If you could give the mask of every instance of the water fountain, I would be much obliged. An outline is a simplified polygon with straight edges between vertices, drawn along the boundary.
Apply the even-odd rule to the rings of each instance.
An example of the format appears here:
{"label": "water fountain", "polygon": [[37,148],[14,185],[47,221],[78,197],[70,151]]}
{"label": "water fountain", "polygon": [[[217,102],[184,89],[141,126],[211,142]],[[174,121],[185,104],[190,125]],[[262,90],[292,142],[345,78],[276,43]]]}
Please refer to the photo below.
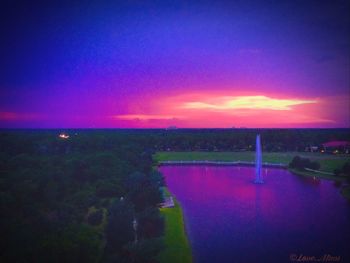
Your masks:
{"label": "water fountain", "polygon": [[255,168],[256,173],[256,177],[254,182],[257,184],[262,184],[263,182],[261,171],[262,165],[262,154],[261,147],[260,134],[258,134],[256,138],[256,153],[255,164],[256,170]]}

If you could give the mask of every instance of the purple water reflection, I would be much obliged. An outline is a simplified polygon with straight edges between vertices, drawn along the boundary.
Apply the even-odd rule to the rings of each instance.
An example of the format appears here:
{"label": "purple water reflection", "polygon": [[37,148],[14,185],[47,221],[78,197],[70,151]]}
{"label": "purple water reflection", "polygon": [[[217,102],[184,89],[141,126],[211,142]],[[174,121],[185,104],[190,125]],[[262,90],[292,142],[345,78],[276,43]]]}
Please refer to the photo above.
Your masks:
{"label": "purple water reflection", "polygon": [[301,177],[293,175],[286,170],[278,169],[262,169],[265,184],[260,185],[254,184],[255,172],[253,167],[188,166],[187,166],[161,166],[160,171],[164,174],[169,189],[181,203],[184,212],[187,230],[192,247],[195,262],[245,262],[293,262],[289,259],[291,254],[320,257],[324,255],[341,256],[341,262],[350,262],[348,249],[350,242],[350,205],[341,195],[333,182]]}

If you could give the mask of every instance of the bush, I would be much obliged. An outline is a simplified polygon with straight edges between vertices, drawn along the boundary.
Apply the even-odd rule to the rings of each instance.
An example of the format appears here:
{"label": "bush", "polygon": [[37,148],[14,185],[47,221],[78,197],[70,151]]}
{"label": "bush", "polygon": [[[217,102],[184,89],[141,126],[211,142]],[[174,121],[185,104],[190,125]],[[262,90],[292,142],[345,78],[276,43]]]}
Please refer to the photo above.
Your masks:
{"label": "bush", "polygon": [[320,168],[320,164],[318,162],[314,161],[310,161],[310,159],[306,158],[302,158],[298,156],[296,156],[291,160],[293,161],[289,163],[289,167],[292,168],[300,170],[305,170],[305,168],[314,169],[312,170],[317,170]]}
{"label": "bush", "polygon": [[295,156],[289,164],[289,167],[292,168],[296,168],[300,167],[301,159],[299,156]]}
{"label": "bush", "polygon": [[314,161],[310,163],[310,167],[308,168],[315,170],[319,170],[320,166],[320,164],[318,162]]}

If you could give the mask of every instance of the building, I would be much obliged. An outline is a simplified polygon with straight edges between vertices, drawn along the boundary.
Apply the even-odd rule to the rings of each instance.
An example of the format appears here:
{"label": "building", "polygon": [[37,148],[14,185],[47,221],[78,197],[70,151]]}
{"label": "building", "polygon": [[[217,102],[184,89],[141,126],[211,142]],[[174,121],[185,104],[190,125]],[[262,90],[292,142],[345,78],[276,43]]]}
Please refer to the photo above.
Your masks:
{"label": "building", "polygon": [[322,144],[324,151],[324,152],[337,154],[338,153],[344,153],[349,154],[350,152],[350,142],[348,141],[331,141]]}

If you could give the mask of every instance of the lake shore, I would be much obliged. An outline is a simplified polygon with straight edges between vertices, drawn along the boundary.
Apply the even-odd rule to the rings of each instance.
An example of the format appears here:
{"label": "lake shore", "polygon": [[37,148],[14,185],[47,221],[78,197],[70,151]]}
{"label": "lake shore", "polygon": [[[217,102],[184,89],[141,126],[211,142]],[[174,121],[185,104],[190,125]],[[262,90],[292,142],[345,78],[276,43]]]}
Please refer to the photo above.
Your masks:
{"label": "lake shore", "polygon": [[[191,263],[192,261],[192,254],[191,249],[188,238],[186,234],[184,222],[183,213],[180,205],[177,200],[173,197],[175,205],[174,207],[168,207],[160,208],[160,213],[164,216],[165,220],[165,233],[164,237],[165,241],[165,249],[160,253],[159,258],[160,263],[178,263],[176,262]],[[171,195],[167,188],[164,188],[166,195]]]}

